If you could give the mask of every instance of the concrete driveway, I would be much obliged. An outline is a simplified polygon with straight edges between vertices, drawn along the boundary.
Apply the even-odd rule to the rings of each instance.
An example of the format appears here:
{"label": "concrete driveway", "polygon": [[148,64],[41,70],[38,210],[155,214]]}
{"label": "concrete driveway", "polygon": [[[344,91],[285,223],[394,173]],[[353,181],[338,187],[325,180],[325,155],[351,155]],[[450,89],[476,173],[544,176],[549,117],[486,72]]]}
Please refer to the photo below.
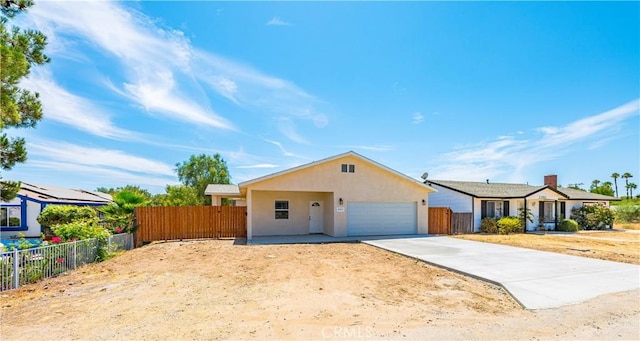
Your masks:
{"label": "concrete driveway", "polygon": [[502,286],[527,309],[543,309],[578,303],[605,294],[632,290],[640,288],[640,266],[628,264],[508,246],[464,240],[447,237],[430,237],[368,240],[362,242],[424,261],[428,263],[471,276]]}

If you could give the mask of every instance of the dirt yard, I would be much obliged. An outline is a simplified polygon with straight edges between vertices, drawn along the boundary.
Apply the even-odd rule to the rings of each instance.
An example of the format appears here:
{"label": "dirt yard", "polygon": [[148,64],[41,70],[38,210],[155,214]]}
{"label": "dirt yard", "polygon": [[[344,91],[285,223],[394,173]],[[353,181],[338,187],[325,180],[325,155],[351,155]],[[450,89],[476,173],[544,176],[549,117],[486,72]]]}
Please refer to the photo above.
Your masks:
{"label": "dirt yard", "polygon": [[603,296],[574,306],[536,311],[524,311],[502,290],[477,280],[436,268],[414,260],[362,244],[288,245],[256,246],[234,245],[232,241],[194,241],[157,243],[126,252],[106,262],[87,266],[59,277],[1,294],[0,340],[81,340],[249,339],[440,339],[640,339],[640,312],[639,291]]}
{"label": "dirt yard", "polygon": [[536,234],[490,235],[479,234],[459,235],[456,238],[522,247],[539,250],[555,252],[587,257],[640,265],[640,233],[633,231],[621,231],[583,232],[571,234]]}

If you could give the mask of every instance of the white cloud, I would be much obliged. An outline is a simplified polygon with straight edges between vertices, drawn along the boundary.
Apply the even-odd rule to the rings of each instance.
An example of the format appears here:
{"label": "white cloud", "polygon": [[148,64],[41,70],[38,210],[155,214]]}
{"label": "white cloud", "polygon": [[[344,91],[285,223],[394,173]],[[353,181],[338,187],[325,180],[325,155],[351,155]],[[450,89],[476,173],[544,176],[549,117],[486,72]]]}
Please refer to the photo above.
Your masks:
{"label": "white cloud", "polygon": [[424,120],[424,116],[419,112],[415,112],[412,117],[412,124],[421,124]]}
{"label": "white cloud", "polygon": [[30,76],[22,81],[21,85],[30,90],[39,93],[43,109],[45,120],[50,120],[74,127],[79,130],[84,131],[97,136],[120,140],[133,140],[137,139],[137,134],[131,131],[119,128],[112,123],[108,113],[87,99],[75,95],[67,91],[58,85],[51,77],[50,72],[40,69],[32,72]]}
{"label": "white cloud", "polygon": [[430,172],[433,178],[440,179],[473,180],[478,181],[503,175],[507,176],[513,179],[519,178],[519,173],[527,167],[548,160],[554,159],[571,152],[575,148],[591,142],[591,148],[596,148],[612,140],[607,134],[618,129],[623,121],[633,116],[637,116],[640,109],[640,98],[614,109],[578,120],[561,127],[541,127],[534,130],[541,134],[527,138],[519,130],[518,137],[510,136],[501,136],[492,141],[484,142],[473,145],[462,146],[434,160],[435,165]]}
{"label": "white cloud", "polygon": [[122,171],[161,176],[175,176],[173,168],[169,165],[161,162],[140,157],[128,154],[118,150],[87,147],[64,142],[47,141],[43,140],[35,142],[29,142],[27,148],[30,152],[30,154],[38,156],[37,160],[48,159],[47,161],[64,163],[68,164],[90,166],[98,169],[114,169]]}
{"label": "white cloud", "polygon": [[278,165],[266,163],[262,163],[262,164],[249,165],[245,166],[238,166],[234,168],[245,169],[264,169],[275,168],[279,167]]}
{"label": "white cloud", "polygon": [[[187,80],[193,78],[190,63],[193,48],[180,31],[159,28],[152,20],[131,8],[126,8],[119,3],[105,2],[51,2],[41,2],[29,10],[29,15],[40,30],[54,33],[53,40],[60,41],[67,37],[82,37],[91,45],[109,55],[116,57],[123,67],[122,71],[127,81],[120,85],[114,85],[116,90],[147,109],[181,120],[223,129],[234,129],[232,125],[209,108],[200,104],[206,101],[206,96],[194,97],[196,92],[186,88],[199,86]],[[178,84],[175,80],[177,73],[188,81]]]}
{"label": "white cloud", "polygon": [[276,17],[272,17],[266,24],[268,26],[289,26],[291,25],[289,22],[283,21],[280,17],[274,16]]}

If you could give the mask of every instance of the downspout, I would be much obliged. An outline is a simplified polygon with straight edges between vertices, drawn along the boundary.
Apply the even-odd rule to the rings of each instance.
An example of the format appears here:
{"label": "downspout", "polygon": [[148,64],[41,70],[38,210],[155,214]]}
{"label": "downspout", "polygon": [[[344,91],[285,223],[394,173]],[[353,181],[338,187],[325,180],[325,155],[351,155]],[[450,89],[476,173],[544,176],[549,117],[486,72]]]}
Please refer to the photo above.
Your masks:
{"label": "downspout", "polygon": [[472,218],[472,233],[475,233],[475,213],[474,198],[475,197],[471,196],[471,200]]}
{"label": "downspout", "polygon": [[527,234],[527,230],[528,220],[527,221],[528,214],[528,210],[526,197],[524,197],[524,209],[523,213],[524,217],[524,229],[523,233]]}

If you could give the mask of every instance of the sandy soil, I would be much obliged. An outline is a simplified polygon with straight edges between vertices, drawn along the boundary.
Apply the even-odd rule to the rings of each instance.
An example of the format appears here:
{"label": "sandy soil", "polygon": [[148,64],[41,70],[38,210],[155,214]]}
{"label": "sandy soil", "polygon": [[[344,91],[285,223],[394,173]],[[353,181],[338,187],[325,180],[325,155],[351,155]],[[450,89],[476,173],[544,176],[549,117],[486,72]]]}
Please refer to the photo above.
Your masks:
{"label": "sandy soil", "polygon": [[454,236],[457,238],[515,246],[574,255],[640,265],[640,245],[637,239],[640,235],[634,232],[603,232],[599,233],[578,233],[570,235],[546,234],[535,234],[531,233],[523,234],[501,235],[468,234]]}
{"label": "sandy soil", "polygon": [[1,294],[0,340],[47,340],[88,339],[92,340],[241,339],[485,339],[640,339],[640,291],[603,296],[581,304],[556,309],[524,311],[502,289],[363,244],[291,245],[254,246],[234,245],[230,240],[157,243],[124,253],[106,262],[90,265],[62,276]]}

